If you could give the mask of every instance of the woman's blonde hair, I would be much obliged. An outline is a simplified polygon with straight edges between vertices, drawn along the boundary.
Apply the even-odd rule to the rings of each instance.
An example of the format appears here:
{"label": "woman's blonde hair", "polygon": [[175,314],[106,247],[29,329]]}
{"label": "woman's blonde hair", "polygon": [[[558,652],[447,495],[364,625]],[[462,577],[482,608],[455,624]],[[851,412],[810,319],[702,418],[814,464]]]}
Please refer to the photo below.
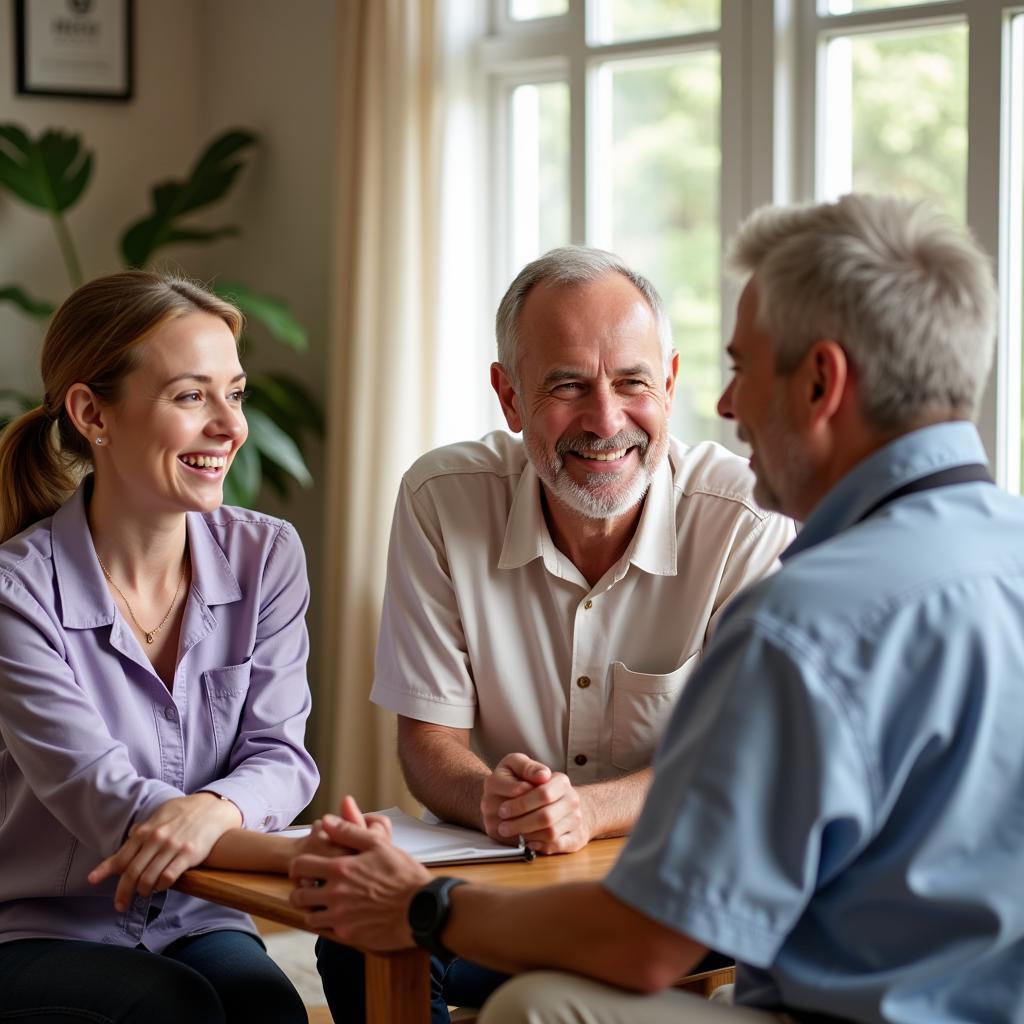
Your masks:
{"label": "woman's blonde hair", "polygon": [[45,391],[42,404],[11,422],[0,436],[0,544],[37,521],[54,513],[73,491],[92,460],[91,446],[73,425],[65,409],[65,395],[74,383],[85,383],[102,402],[117,402],[123,380],[138,364],[138,347],[155,331],[173,319],[200,311],[222,318],[237,339],[242,329],[243,315],[233,306],[188,279],[135,270],[104,276],[79,287],[55,312],[45,337],[41,359],[41,374]]}

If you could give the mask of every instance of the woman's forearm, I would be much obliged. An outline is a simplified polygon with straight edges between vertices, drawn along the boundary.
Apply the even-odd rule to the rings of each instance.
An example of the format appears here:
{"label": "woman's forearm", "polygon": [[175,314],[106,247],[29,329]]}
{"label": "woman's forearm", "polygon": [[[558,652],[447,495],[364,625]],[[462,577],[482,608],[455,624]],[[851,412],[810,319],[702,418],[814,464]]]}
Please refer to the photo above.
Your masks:
{"label": "woman's forearm", "polygon": [[287,873],[290,860],[298,853],[301,840],[282,833],[269,834],[241,828],[233,828],[224,833],[211,850],[203,866],[213,868],[225,868],[239,870]]}

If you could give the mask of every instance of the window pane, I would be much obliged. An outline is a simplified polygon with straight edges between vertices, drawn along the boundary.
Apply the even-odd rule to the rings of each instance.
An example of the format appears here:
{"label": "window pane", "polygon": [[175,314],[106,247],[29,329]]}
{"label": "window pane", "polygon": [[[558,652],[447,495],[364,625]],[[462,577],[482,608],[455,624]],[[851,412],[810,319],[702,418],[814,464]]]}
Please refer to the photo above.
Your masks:
{"label": "window pane", "polygon": [[718,52],[702,52],[647,61],[607,64],[602,73],[606,103],[610,101],[611,123],[606,131],[604,152],[597,152],[597,164],[609,170],[602,189],[602,206],[610,207],[610,217],[599,237],[610,238],[611,247],[655,284],[666,303],[681,361],[674,428],[692,439],[717,436],[715,408],[721,385],[719,274],[720,258],[719,199],[720,146],[719,135],[720,81]]}
{"label": "window pane", "polygon": [[719,27],[720,20],[720,0],[595,0],[596,36],[600,43],[713,30]]}
{"label": "window pane", "polygon": [[512,266],[516,269],[552,247],[569,243],[569,91],[566,82],[554,82],[516,86],[511,95],[511,137],[510,141],[511,205],[510,233]]}
{"label": "window pane", "polygon": [[514,20],[532,20],[551,16],[564,15],[568,10],[568,0],[509,0],[509,17]]}
{"label": "window pane", "polygon": [[[914,5],[929,2],[935,2],[935,0],[828,0],[826,9],[828,14],[843,14],[867,10],[887,9]],[[943,3],[949,0],[942,0]]]}
{"label": "window pane", "polygon": [[922,30],[907,30],[842,37],[832,40],[827,46],[823,136],[819,153],[821,190],[828,198],[851,190],[881,192],[934,200],[952,215],[964,220],[966,207],[967,131],[967,29],[960,24]]}
{"label": "window pane", "polygon": [[[1020,378],[1020,367],[1024,365],[1024,14],[1011,20],[1010,67],[1007,122],[1010,136],[1006,141],[1009,153],[1008,240],[1007,250],[1010,262],[1005,276],[1009,284],[1004,297],[1008,346],[1015,346],[1019,357],[1014,368]],[[1021,489],[1024,482],[1024,446],[1020,445],[1024,433],[1023,428],[1009,439],[1016,443],[1018,452],[1017,461],[1021,469],[1018,479],[1006,482]],[[1021,386],[1018,379],[1018,385],[1010,393],[1017,407],[1005,410],[1006,414],[1016,417],[1019,424],[1024,411],[1021,407]]]}

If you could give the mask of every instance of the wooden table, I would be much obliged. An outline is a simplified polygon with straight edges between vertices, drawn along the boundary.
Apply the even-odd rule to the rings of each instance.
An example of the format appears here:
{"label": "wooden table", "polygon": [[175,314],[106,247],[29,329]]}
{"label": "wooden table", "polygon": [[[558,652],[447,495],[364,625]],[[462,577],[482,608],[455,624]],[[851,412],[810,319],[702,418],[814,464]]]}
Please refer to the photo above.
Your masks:
{"label": "wooden table", "polygon": [[[429,977],[428,954],[418,949],[386,954],[368,952],[366,956],[367,1024],[429,1024]],[[534,887],[569,881],[595,880],[604,877],[616,859],[624,839],[597,840],[575,854],[538,858],[532,862],[516,861],[486,864],[452,865],[429,869],[436,875],[457,875],[473,882],[518,887]],[[284,876],[226,870],[194,869],[184,874],[174,888],[182,892],[304,930],[302,912],[291,905],[288,898],[293,884]]]}
{"label": "wooden table", "polygon": [[[429,958],[423,950],[412,949],[393,953],[366,953],[367,1024],[429,1024]],[[451,865],[430,869],[434,875],[455,875],[473,882],[521,888],[544,886],[563,882],[596,880],[604,877],[614,862],[624,842],[621,838],[592,841],[585,849],[573,854],[538,858],[532,862],[516,861],[489,864]],[[174,887],[179,891],[306,931],[301,911],[291,905],[288,898],[293,884],[284,876],[226,870],[194,869],[185,873]],[[699,991],[720,982],[719,972],[706,972],[687,979],[687,986]],[[332,934],[321,932],[328,939]]]}

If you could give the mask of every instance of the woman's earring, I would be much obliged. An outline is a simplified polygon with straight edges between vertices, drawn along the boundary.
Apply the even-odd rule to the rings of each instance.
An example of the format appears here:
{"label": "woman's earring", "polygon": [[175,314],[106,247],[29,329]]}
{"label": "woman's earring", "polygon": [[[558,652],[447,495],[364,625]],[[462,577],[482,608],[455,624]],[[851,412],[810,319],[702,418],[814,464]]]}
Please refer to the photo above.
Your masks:
{"label": "woman's earring", "polygon": [[95,444],[99,446],[105,444],[105,440],[102,436],[98,436],[95,440]]}

